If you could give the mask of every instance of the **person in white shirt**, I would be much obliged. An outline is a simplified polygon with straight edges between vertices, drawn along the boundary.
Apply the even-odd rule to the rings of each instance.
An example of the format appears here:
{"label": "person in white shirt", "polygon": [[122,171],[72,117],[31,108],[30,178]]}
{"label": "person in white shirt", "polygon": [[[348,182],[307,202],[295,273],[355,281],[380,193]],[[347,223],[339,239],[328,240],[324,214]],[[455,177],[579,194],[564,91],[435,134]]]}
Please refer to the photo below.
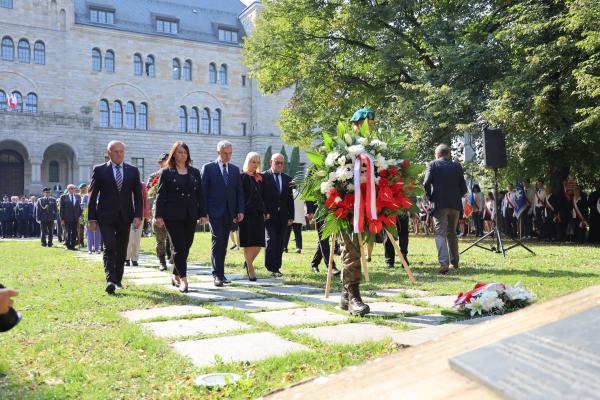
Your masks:
{"label": "person in white shirt", "polygon": [[485,205],[483,213],[484,227],[484,232],[488,232],[495,227],[495,221],[496,207],[494,194],[492,192],[488,192],[485,201]]}
{"label": "person in white shirt", "polygon": [[472,218],[474,223],[476,236],[479,237],[483,236],[483,212],[485,205],[485,201],[483,193],[482,193],[479,185],[475,184],[472,189],[473,195],[473,200],[472,204],[473,210]]}
{"label": "person in white shirt", "polygon": [[286,236],[284,240],[285,245],[284,252],[287,253],[288,251],[288,246],[292,231],[294,232],[294,236],[296,245],[296,253],[300,254],[302,251],[302,230],[306,223],[306,211],[304,205],[304,201],[299,199],[299,192],[294,188],[292,192],[294,197],[294,220],[292,224],[288,228]]}

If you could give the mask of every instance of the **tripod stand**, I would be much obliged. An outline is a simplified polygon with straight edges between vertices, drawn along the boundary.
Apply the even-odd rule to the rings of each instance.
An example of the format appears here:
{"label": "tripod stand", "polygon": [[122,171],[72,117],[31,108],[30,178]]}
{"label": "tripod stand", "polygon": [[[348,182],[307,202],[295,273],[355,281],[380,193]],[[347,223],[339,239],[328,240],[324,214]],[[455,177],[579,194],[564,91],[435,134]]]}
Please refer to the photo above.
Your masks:
{"label": "tripod stand", "polygon": [[[489,232],[471,244],[459,253],[462,254],[466,252],[471,248],[476,247],[493,252],[502,253],[503,257],[506,257],[506,252],[518,246],[522,247],[529,252],[535,255],[535,253],[520,241],[512,237],[510,238],[514,243],[508,247],[505,247],[501,232],[498,228],[498,218],[499,210],[496,210],[494,219],[495,223],[494,228]],[[498,190],[498,168],[494,168],[494,201],[496,202]],[[486,238],[493,238],[493,243],[490,247],[486,247],[481,244]]]}

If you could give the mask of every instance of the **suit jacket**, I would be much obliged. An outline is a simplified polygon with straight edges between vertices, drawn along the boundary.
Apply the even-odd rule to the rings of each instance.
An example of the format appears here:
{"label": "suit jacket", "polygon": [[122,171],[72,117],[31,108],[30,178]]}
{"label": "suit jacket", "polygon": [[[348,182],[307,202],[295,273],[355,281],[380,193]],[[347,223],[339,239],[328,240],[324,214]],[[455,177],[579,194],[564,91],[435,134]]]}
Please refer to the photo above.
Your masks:
{"label": "suit jacket", "polygon": [[233,219],[239,213],[245,213],[245,203],[239,168],[229,162],[228,167],[228,185],[226,186],[222,172],[217,161],[213,161],[202,166],[201,177],[204,200],[207,214],[210,218],[220,218],[224,216],[226,212]]}
{"label": "suit jacket", "polygon": [[272,216],[279,214],[284,220],[294,219],[294,203],[291,183],[292,179],[289,175],[282,173],[281,176],[282,189],[280,194],[277,188],[275,180],[275,176],[272,170],[269,170],[263,173],[264,199],[266,210],[266,212]]}
{"label": "suit jacket", "polygon": [[66,221],[74,221],[78,220],[81,215],[81,197],[78,195],[73,195],[75,198],[75,205],[71,200],[69,194],[65,194],[60,197],[60,219]]}
{"label": "suit jacket", "polygon": [[206,210],[203,193],[201,175],[197,168],[188,167],[188,176],[178,174],[176,169],[164,168],[161,173],[157,184],[156,209],[155,217],[170,220],[184,220],[189,219],[194,221],[201,217],[206,216]]}
{"label": "suit jacket", "polygon": [[433,210],[445,208],[455,209],[461,211],[462,207],[461,201],[463,196],[467,193],[467,188],[463,172],[462,166],[458,163],[448,160],[441,159],[430,162],[428,165],[423,185],[426,193],[432,204]]}
{"label": "suit jacket", "polygon": [[42,197],[37,200],[36,205],[36,213],[35,217],[37,221],[42,222],[53,222],[56,218],[58,213],[56,199],[52,197]]}
{"label": "suit jacket", "polygon": [[140,182],[140,177],[138,168],[123,162],[123,182],[121,191],[118,190],[114,176],[111,161],[95,166],[92,173],[91,181],[89,190],[88,221],[96,221],[100,223],[112,223],[116,222],[120,214],[126,223],[131,223],[134,218],[142,218],[143,209]]}

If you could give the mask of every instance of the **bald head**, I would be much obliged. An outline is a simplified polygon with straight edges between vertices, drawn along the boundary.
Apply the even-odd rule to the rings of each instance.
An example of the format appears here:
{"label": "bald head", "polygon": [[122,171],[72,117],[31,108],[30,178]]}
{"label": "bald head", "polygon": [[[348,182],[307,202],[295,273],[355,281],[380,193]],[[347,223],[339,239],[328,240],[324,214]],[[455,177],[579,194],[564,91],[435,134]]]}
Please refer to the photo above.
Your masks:
{"label": "bald head", "polygon": [[283,172],[285,160],[284,156],[280,153],[276,153],[272,155],[270,162],[271,167],[273,171],[273,172],[278,173],[278,174]]}
{"label": "bald head", "polygon": [[125,156],[125,145],[122,141],[114,140],[109,142],[107,146],[107,154],[112,162],[119,165],[122,164]]}
{"label": "bald head", "polygon": [[438,159],[449,159],[450,157],[450,151],[449,147],[445,144],[440,144],[436,147],[435,152],[435,158]]}

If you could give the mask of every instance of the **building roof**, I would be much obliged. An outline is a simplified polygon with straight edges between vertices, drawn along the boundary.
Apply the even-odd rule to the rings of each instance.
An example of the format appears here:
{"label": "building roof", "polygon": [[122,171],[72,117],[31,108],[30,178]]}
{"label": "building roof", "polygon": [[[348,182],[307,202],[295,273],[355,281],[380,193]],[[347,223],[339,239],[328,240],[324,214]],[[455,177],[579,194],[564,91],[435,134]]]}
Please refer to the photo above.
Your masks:
{"label": "building roof", "polygon": [[[246,34],[238,16],[247,8],[240,0],[90,0],[75,0],[75,23],[79,24],[99,26],[107,28],[139,33],[156,35],[228,45],[237,45],[233,43],[226,43],[218,41],[218,27],[238,29],[238,41]],[[90,22],[90,6],[115,11],[114,25],[107,25]],[[174,19],[179,21],[178,34],[174,35],[155,32],[155,20],[156,16]]]}

